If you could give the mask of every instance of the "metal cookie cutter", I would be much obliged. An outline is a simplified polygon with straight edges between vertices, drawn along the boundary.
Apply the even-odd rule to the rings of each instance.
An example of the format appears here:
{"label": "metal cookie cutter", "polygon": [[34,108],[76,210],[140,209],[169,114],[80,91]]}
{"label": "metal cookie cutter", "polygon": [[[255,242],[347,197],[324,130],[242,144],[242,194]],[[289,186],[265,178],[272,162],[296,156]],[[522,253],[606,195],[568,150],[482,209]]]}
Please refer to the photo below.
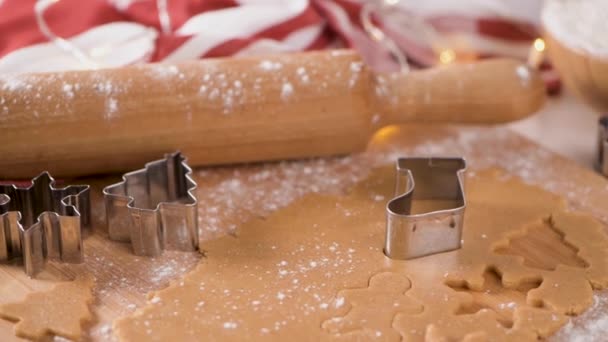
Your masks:
{"label": "metal cookie cutter", "polygon": [[[464,158],[401,158],[397,161],[396,168],[397,174],[395,192],[396,196],[387,205],[387,221],[384,251],[387,256],[394,259],[409,259],[452,250],[460,248],[464,215],[466,204],[464,192],[464,176],[466,165]],[[441,205],[439,209],[434,211],[421,213],[412,213],[412,202],[416,200],[432,200]]]}
{"label": "metal cookie cutter", "polygon": [[599,128],[598,151],[598,166],[599,170],[603,175],[608,177],[608,115],[599,119]]}
{"label": "metal cookie cutter", "polygon": [[107,231],[112,240],[131,242],[135,255],[153,256],[160,255],[164,249],[187,251],[195,251],[198,247],[198,221],[197,200],[195,194],[196,184],[191,177],[192,171],[181,154],[177,152],[172,154],[166,154],[164,159],[152,162],[146,164],[144,169],[131,172],[123,175],[123,181],[109,186],[103,189],[106,211]]}
{"label": "metal cookie cutter", "polygon": [[81,229],[90,227],[90,202],[88,185],[77,185],[60,188],[54,188],[55,182],[48,172],[44,172],[32,179],[31,185],[24,187],[19,187],[13,184],[7,185],[0,185],[0,260],[5,261],[15,258],[22,257],[25,271],[31,278],[44,268],[46,260],[52,260],[70,263],[83,263],[83,251]]}

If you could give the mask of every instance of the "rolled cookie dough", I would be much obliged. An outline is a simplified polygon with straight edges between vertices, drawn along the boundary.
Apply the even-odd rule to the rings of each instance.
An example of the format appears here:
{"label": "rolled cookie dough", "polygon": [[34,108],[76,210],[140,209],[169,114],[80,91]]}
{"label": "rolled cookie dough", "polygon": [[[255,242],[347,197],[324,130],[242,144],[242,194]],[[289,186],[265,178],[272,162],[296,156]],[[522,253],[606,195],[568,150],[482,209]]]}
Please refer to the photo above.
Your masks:
{"label": "rolled cookie dough", "polygon": [[89,306],[93,302],[92,288],[95,284],[92,275],[80,276],[73,281],[59,283],[47,292],[34,292],[26,296],[24,300],[20,302],[4,304],[0,306],[0,317],[16,322],[14,329],[17,336],[35,340],[39,340],[55,335],[74,340],[80,340],[82,333],[82,325],[92,320],[92,316]]}
{"label": "rolled cookie dough", "polygon": [[[385,340],[439,341],[461,339],[476,341],[488,339],[522,341],[549,336],[567,321],[566,315],[580,313],[592,303],[592,288],[604,288],[608,283],[608,241],[600,223],[588,215],[568,212],[564,200],[557,196],[493,170],[469,175],[467,182],[467,207],[463,246],[460,250],[407,261],[391,260],[383,255],[385,203],[392,196],[394,176],[393,167],[387,167],[374,171],[369,179],[357,185],[347,196],[309,195],[266,218],[253,220],[241,227],[235,236],[227,236],[202,244],[205,256],[195,270],[165,289],[150,295],[150,303],[138,312],[115,322],[114,331],[123,341],[180,340],[345,340],[374,338]],[[543,230],[553,236],[550,244],[527,248],[519,242],[528,234],[544,234]],[[555,256],[553,247],[570,252]],[[537,260],[546,260],[540,267]]]}

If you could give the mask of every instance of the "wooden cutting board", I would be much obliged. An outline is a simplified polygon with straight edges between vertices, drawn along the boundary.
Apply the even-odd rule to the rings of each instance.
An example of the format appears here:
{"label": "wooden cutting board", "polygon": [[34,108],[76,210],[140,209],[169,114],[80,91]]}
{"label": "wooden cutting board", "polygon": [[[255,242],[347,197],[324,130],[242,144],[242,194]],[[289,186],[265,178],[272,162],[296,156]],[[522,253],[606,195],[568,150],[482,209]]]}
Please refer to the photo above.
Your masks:
{"label": "wooden cutting board", "polygon": [[[598,175],[546,150],[505,128],[453,127],[412,125],[408,126],[390,126],[378,132],[370,144],[366,153],[347,157],[195,170],[194,177],[198,183],[199,213],[202,239],[207,240],[231,232],[240,224],[254,217],[264,216],[288,204],[293,200],[311,191],[338,193],[365,176],[374,165],[391,163],[399,156],[451,156],[462,155],[467,158],[470,172],[490,167],[500,167],[509,173],[567,198],[572,208],[588,212],[608,225],[608,182]],[[52,264],[35,280],[29,279],[18,265],[0,265],[0,304],[18,301],[30,292],[49,288],[58,281],[72,279],[79,273],[92,272],[96,278],[94,311],[96,321],[88,328],[87,338],[103,341],[112,340],[111,325],[114,319],[127,315],[146,304],[146,293],[164,287],[193,268],[201,256],[197,253],[168,252],[157,258],[138,257],[131,254],[127,244],[108,241],[104,232],[104,215],[101,188],[120,179],[118,175],[91,179],[69,180],[73,184],[78,183],[93,184],[92,195],[94,231],[85,237],[85,264],[74,267]],[[538,264],[577,263],[573,253],[553,231],[540,231],[513,243],[511,252],[523,255],[530,262]],[[13,334],[13,323],[0,319],[0,341],[20,341]]]}

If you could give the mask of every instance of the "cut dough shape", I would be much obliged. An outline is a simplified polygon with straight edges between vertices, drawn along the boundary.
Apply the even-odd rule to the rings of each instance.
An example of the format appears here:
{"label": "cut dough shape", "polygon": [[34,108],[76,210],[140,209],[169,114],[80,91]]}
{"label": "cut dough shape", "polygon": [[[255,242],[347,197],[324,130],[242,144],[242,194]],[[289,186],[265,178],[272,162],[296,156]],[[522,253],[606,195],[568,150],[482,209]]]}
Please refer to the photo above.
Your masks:
{"label": "cut dough shape", "polygon": [[412,287],[408,278],[401,274],[385,272],[375,275],[371,278],[368,287],[360,289],[349,289],[341,291],[338,295],[336,301],[337,306],[343,306],[345,301],[352,306],[347,315],[343,317],[335,317],[322,323],[322,328],[331,333],[339,333],[345,335],[346,339],[351,338],[350,332],[359,333],[364,333],[366,338],[380,338],[394,340],[399,340],[399,335],[391,327],[393,317],[398,313],[417,314],[423,312],[423,306],[410,298],[404,293]]}
{"label": "cut dough shape", "polygon": [[[531,225],[526,229],[518,232],[509,238],[509,243],[502,247],[497,248],[496,252],[502,254],[521,255],[524,259],[524,265],[531,267],[543,269],[551,271],[561,264],[570,266],[583,268],[588,267],[587,263],[577,255],[578,249],[565,242],[562,234],[555,228],[553,220],[550,218]],[[551,252],[551,257],[547,258],[547,252]],[[542,253],[536,253],[539,249]]]}
{"label": "cut dough shape", "polygon": [[[242,226],[235,236],[228,236],[204,243],[202,247],[206,256],[194,271],[165,289],[151,295],[150,304],[131,316],[115,321],[114,330],[122,341],[177,340],[328,340],[356,338],[369,339],[371,331],[381,330],[380,340],[437,341],[468,340],[523,341],[548,336],[566,322],[565,314],[579,314],[592,303],[592,288],[605,288],[608,284],[608,240],[600,223],[588,215],[567,212],[564,199],[494,170],[473,174],[467,180],[467,206],[463,249],[412,260],[391,260],[383,254],[386,200],[393,195],[394,169],[387,167],[374,171],[369,178],[353,188],[348,196],[308,195],[264,219],[255,219]],[[564,242],[577,250],[575,257],[584,260],[586,268],[558,264],[551,270],[527,266],[522,256],[496,253],[498,249],[508,245],[514,236],[525,234],[526,229],[549,219]],[[479,293],[489,288],[494,292],[485,299],[486,305],[468,314],[458,310],[480,304]],[[391,303],[405,303],[379,313],[378,307]],[[348,325],[331,324],[336,318],[349,319]],[[387,287],[375,285],[380,278]],[[547,248],[544,258],[553,258]],[[488,280],[488,271],[496,275]]]}
{"label": "cut dough shape", "polygon": [[48,291],[29,293],[24,300],[20,302],[4,304],[0,306],[0,317],[16,322],[14,329],[17,336],[35,340],[39,340],[54,335],[74,340],[80,340],[82,333],[82,326],[93,319],[89,306],[93,300],[92,289],[95,281],[91,275],[77,277],[74,281],[59,283]]}

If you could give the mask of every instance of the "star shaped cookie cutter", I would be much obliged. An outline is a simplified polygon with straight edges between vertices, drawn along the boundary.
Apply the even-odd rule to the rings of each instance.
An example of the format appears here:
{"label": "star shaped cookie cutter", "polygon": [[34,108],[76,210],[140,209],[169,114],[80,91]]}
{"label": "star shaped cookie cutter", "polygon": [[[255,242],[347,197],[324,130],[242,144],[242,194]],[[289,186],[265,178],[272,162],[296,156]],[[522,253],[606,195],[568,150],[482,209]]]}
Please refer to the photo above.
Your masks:
{"label": "star shaped cookie cutter", "polygon": [[603,175],[608,177],[608,115],[599,119],[599,131],[598,154],[598,166],[599,170]]}
{"label": "star shaped cookie cutter", "polygon": [[[395,193],[396,197],[389,201],[386,208],[387,214],[387,220],[384,252],[389,258],[405,260],[457,249],[461,247],[461,240],[466,203],[464,189],[464,175],[466,168],[466,161],[462,158],[399,158],[396,164],[396,178]],[[433,211],[412,213],[412,203],[419,200],[433,202]]]}
{"label": "star shaped cookie cutter", "polygon": [[181,154],[178,152],[170,154],[166,154],[164,159],[146,163],[145,168],[124,174],[121,182],[105,187],[103,191],[106,210],[106,217],[107,229],[110,239],[118,241],[131,242],[134,254],[145,256],[156,256],[161,254],[165,249],[187,251],[194,251],[198,249],[198,222],[197,199],[194,193],[197,185],[191,177],[192,171]]}
{"label": "star shaped cookie cutter", "polygon": [[83,259],[82,228],[90,228],[90,202],[88,185],[74,185],[61,188],[55,188],[55,182],[47,171],[32,179],[30,186],[20,187],[14,184],[0,185],[0,260],[5,261],[22,256],[25,273],[32,278],[44,268],[47,260],[51,260],[69,263],[82,263]]}

